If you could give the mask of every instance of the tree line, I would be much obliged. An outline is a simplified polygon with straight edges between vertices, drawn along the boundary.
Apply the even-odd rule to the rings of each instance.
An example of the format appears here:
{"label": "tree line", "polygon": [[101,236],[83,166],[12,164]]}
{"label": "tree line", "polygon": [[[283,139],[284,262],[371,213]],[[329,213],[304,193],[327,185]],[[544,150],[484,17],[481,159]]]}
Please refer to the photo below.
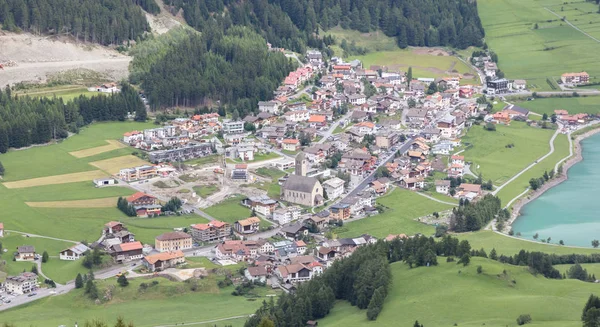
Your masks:
{"label": "tree line", "polygon": [[66,103],[60,98],[34,98],[27,96],[14,96],[8,87],[4,90],[0,90],[0,153],[6,153],[10,147],[18,148],[46,143],[53,139],[67,138],[69,132],[76,133],[82,127],[94,121],[124,121],[129,113],[136,112],[136,120],[142,121],[146,119],[146,108],[139,98],[136,91],[127,84],[123,84],[120,93],[109,95],[98,95],[90,97],[82,96]]}
{"label": "tree line", "polygon": [[268,51],[264,39],[258,34],[247,28],[234,26],[223,32],[217,28],[206,28],[202,34],[191,33],[169,48],[163,56],[146,72],[140,75],[141,84],[152,107],[212,105],[222,104],[236,107],[242,117],[256,107],[257,101],[270,100],[273,96],[273,92],[289,72],[295,69],[295,65],[281,53]]}
{"label": "tree line", "polygon": [[388,36],[396,38],[398,45],[403,48],[409,46],[450,46],[463,49],[471,45],[481,46],[484,32],[477,10],[477,2],[462,0],[458,1],[448,0],[414,0],[392,1],[370,0],[359,1],[341,0],[254,0],[241,2],[232,0],[167,0],[172,7],[171,12],[175,13],[180,9],[184,9],[184,16],[189,25],[202,32],[212,16],[218,16],[225,26],[233,24],[248,26],[260,32],[264,38],[275,45],[303,53],[305,46],[323,48],[326,40],[319,37],[320,29],[327,30],[338,25],[346,29],[357,30],[364,33],[380,29]]}
{"label": "tree line", "polygon": [[21,30],[37,34],[68,34],[84,41],[88,41],[106,45],[113,44],[119,44],[125,41],[138,39],[150,28],[142,11],[136,4],[145,5],[150,11],[156,11],[154,0],[19,0],[0,0],[0,21],[3,29],[15,32]]}

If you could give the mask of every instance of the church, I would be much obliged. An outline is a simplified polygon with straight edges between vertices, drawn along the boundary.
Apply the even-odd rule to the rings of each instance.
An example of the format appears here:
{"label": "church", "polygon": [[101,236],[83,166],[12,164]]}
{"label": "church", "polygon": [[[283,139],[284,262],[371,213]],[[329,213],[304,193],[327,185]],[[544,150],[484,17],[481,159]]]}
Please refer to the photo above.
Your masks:
{"label": "church", "polygon": [[296,156],[295,163],[295,171],[294,175],[290,175],[281,188],[281,199],[284,201],[311,207],[315,206],[319,206],[324,203],[323,188],[317,178],[306,176],[308,168],[308,162],[304,153],[302,152]]}

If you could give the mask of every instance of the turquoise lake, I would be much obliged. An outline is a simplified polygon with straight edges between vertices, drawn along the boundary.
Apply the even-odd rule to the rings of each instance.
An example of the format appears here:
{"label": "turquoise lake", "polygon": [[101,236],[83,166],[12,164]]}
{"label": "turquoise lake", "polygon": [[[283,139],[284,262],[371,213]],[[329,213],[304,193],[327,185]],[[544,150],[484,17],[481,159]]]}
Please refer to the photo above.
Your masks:
{"label": "turquoise lake", "polygon": [[562,239],[566,245],[591,247],[591,241],[595,239],[600,240],[600,134],[595,134],[581,142],[583,151],[583,160],[570,168],[568,172],[568,180],[549,190],[522,208],[521,215],[512,225],[515,233],[520,232],[522,238],[533,240],[532,236],[538,232],[540,240],[551,237],[551,243],[557,243]]}

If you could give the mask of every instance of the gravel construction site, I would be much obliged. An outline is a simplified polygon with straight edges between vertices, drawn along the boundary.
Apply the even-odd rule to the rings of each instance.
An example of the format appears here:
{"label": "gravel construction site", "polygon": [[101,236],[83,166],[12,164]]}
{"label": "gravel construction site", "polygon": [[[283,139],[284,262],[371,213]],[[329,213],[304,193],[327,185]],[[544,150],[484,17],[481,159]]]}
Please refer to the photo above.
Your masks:
{"label": "gravel construction site", "polygon": [[101,74],[108,80],[120,80],[128,76],[128,65],[132,58],[116,51],[103,46],[80,42],[71,37],[53,36],[38,36],[27,33],[18,34],[0,31],[0,63],[5,64],[4,70],[0,70],[0,85],[4,86],[22,82],[44,83],[54,75],[65,71],[82,68],[92,70]]}

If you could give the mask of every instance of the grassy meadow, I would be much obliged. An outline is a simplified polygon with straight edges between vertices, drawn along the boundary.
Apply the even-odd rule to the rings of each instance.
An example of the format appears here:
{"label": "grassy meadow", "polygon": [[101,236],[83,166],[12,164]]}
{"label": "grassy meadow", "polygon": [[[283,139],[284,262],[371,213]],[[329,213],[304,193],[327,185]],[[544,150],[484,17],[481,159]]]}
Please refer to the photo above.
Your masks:
{"label": "grassy meadow", "polygon": [[241,205],[240,202],[246,197],[238,194],[223,201],[204,210],[208,214],[217,219],[226,222],[233,223],[238,220],[247,218],[251,216],[251,210],[248,208]]}
{"label": "grassy meadow", "polygon": [[[548,142],[555,131],[532,128],[523,123],[512,121],[510,126],[496,125],[496,131],[487,131],[481,126],[473,126],[461,141],[472,144],[463,154],[466,161],[474,162],[471,169],[475,173],[481,173],[484,180],[491,179],[496,186],[505,182],[521,170],[548,152],[550,148]],[[510,144],[515,144],[510,149],[506,146]]]}
{"label": "grassy meadow", "polygon": [[[593,36],[600,38],[600,17],[597,13],[598,7],[592,2],[578,2],[566,3],[560,0],[531,1],[511,0],[480,0],[478,4],[479,15],[486,33],[486,41],[490,48],[499,55],[499,68],[511,79],[526,79],[530,88],[537,90],[553,90],[546,78],[557,79],[564,73],[586,71],[590,74],[593,83],[600,74],[600,67],[597,63],[600,47],[599,43],[561,21],[559,17],[565,16],[567,20]],[[548,10],[558,13],[558,17]],[[538,29],[533,28],[538,23]]]}
{"label": "grassy meadow", "polygon": [[452,206],[436,202],[409,191],[397,188],[386,196],[378,198],[377,203],[387,207],[384,213],[371,217],[348,223],[341,227],[334,230],[338,237],[356,237],[364,233],[372,235],[379,238],[383,238],[390,234],[400,234],[413,235],[417,233],[421,233],[425,235],[432,235],[436,229],[432,226],[428,225],[419,222],[414,219],[436,212],[447,210],[452,208]]}
{"label": "grassy meadow", "polygon": [[[472,258],[470,265],[466,267],[452,263],[446,263],[444,258],[439,258],[439,266],[422,267],[411,269],[404,263],[395,263],[391,265],[393,278],[392,286],[381,313],[376,321],[367,321],[366,310],[359,310],[345,302],[338,302],[330,314],[318,324],[329,327],[376,326],[412,326],[416,319],[425,326],[490,326],[495,327],[516,326],[516,318],[522,314],[530,314],[532,318],[531,326],[570,327],[581,326],[581,311],[590,293],[599,293],[600,285],[573,280],[552,280],[532,275],[527,268],[502,264],[488,259]],[[482,266],[483,270],[482,274],[477,274],[477,266]]]}
{"label": "grassy meadow", "polygon": [[16,94],[23,96],[38,97],[43,97],[54,98],[52,97],[62,98],[66,102],[71,100],[77,98],[82,95],[89,97],[96,95],[105,95],[105,93],[95,92],[91,92],[86,89],[88,88],[78,85],[60,85],[62,86],[43,87],[30,89],[21,91],[17,91]]}
{"label": "grassy meadow", "polygon": [[517,105],[528,109],[531,111],[541,114],[547,113],[549,117],[554,114],[554,110],[561,109],[567,110],[570,114],[583,113],[595,114],[600,113],[600,97],[592,96],[587,96],[585,97],[555,98],[540,98],[530,101],[518,102]]}

